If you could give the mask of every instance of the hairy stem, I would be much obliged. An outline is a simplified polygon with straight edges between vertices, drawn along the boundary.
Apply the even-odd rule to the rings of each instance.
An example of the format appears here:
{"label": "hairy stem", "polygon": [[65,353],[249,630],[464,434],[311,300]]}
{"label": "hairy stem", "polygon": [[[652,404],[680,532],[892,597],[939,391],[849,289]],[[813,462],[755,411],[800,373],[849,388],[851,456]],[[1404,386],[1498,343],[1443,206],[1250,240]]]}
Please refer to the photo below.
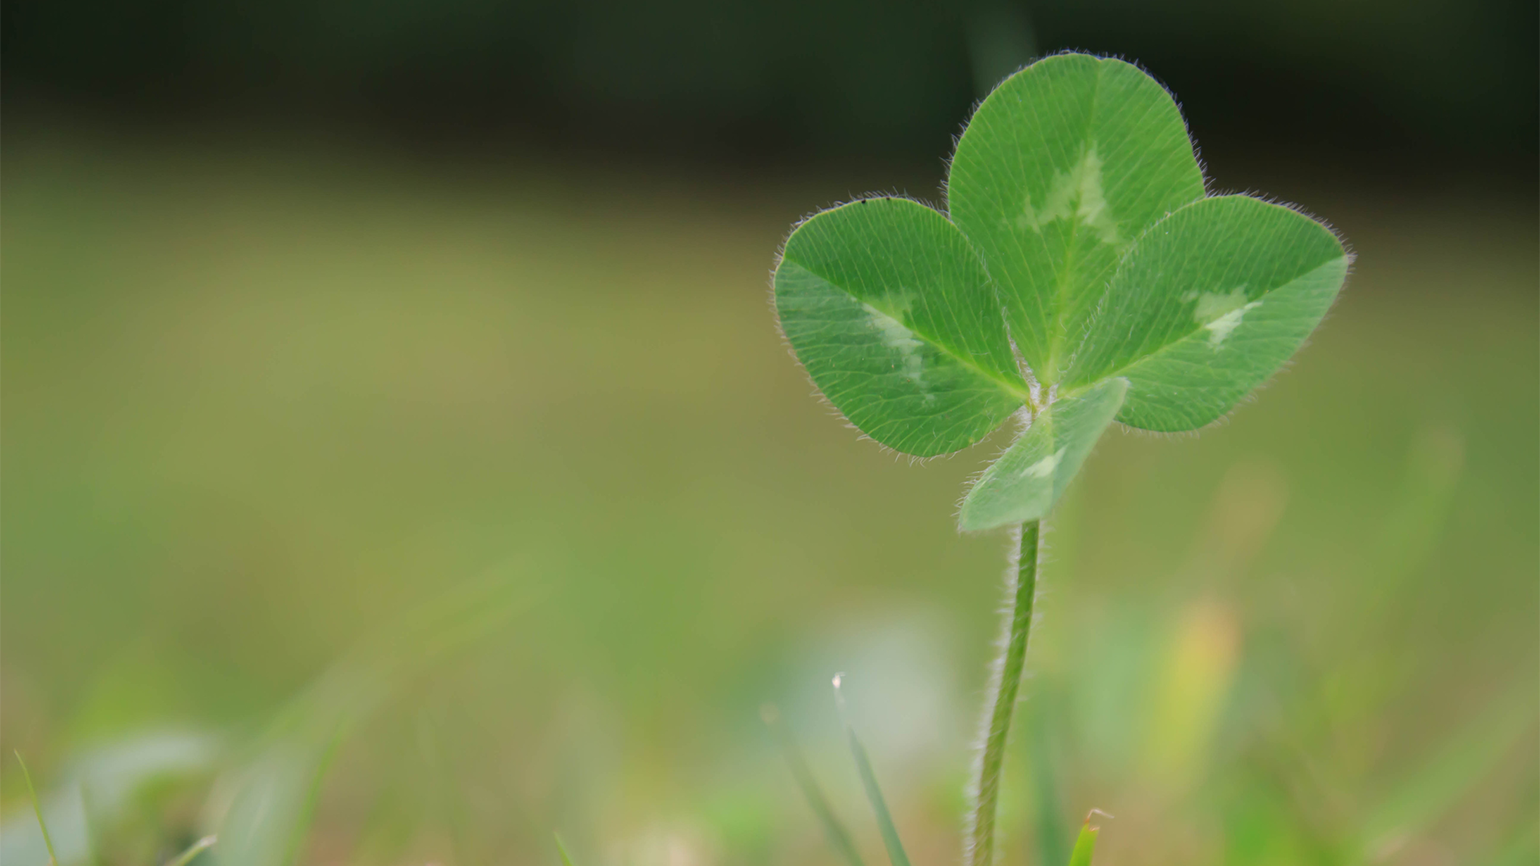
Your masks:
{"label": "hairy stem", "polygon": [[1039,521],[1030,521],[1021,526],[1019,553],[1010,590],[1012,601],[1000,656],[995,661],[981,732],[983,740],[976,767],[972,809],[967,830],[967,862],[972,866],[993,866],[995,821],[1001,773],[1007,740],[1022,676],[1033,612],[1037,573],[1040,527]]}

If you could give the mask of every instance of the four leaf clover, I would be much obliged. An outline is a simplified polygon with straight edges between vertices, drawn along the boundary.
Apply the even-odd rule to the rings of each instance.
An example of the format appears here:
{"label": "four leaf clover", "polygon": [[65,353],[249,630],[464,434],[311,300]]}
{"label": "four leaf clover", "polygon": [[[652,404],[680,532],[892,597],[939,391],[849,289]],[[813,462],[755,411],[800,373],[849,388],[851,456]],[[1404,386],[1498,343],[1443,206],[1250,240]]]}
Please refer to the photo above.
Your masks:
{"label": "four leaf clover", "polygon": [[949,453],[976,443],[1017,412],[1031,413],[1026,432],[975,483],[960,508],[960,528],[978,530],[1045,517],[1111,422],[1153,431],[1190,431],[1217,420],[1286,362],[1315,328],[1343,285],[1351,258],[1329,228],[1287,207],[1242,195],[1209,195],[1180,111],[1167,90],[1135,66],[1115,59],[1065,53],[1038,61],[1007,79],[981,103],[958,143],[949,170],[946,214],[904,197],[865,198],[817,214],[794,228],[773,277],[780,327],[820,391],[859,429],[883,445],[917,457]]}

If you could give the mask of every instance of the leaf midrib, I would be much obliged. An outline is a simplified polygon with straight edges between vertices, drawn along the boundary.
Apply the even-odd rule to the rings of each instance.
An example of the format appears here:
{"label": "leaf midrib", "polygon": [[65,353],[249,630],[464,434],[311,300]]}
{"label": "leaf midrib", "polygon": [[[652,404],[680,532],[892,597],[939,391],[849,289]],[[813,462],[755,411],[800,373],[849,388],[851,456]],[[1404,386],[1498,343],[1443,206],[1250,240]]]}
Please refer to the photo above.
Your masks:
{"label": "leaf midrib", "polygon": [[[1064,265],[1055,294],[1055,306],[1049,332],[1049,352],[1042,378],[1045,385],[1055,385],[1060,379],[1059,358],[1063,344],[1063,324],[1066,290],[1072,280],[1070,276],[1075,264],[1075,243],[1080,223],[1078,216],[1079,199],[1077,199],[1077,211],[1071,220],[1066,246]],[[1083,149],[1090,138],[1090,133],[1095,124],[1096,110],[1105,70],[1104,65],[1098,60],[1095,86],[1092,93],[1086,124],[1081,139]],[[1080,159],[1085,159],[1086,154],[1082,152]]]}
{"label": "leaf midrib", "polygon": [[794,256],[786,255],[782,259],[792,263],[825,282],[859,303],[869,306],[896,321],[959,364],[1000,388],[1025,404],[1031,401],[1030,391],[1025,387],[1002,377],[996,372],[981,366],[970,356],[961,352],[933,335],[914,327],[892,308],[860,297],[823,273],[809,266]]}

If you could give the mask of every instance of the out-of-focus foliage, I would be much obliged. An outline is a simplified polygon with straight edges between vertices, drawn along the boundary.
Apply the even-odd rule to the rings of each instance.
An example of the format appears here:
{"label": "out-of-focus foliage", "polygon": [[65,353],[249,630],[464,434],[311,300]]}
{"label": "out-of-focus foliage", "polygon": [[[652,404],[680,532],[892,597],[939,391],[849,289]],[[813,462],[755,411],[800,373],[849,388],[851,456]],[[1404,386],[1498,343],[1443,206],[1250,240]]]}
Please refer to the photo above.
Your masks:
{"label": "out-of-focus foliage", "polygon": [[[154,729],[138,736],[120,737],[80,755],[34,823],[27,815],[11,814],[0,828],[0,857],[10,862],[89,863],[108,854],[124,854],[111,836],[132,820],[135,802],[160,784],[202,791],[209,776],[218,770],[203,804],[200,822],[209,832],[181,854],[186,863],[219,842],[213,858],[229,866],[281,866],[294,860],[307,835],[315,799],[336,749],[383,701],[447,652],[465,645],[504,623],[524,605],[514,594],[529,595],[530,586],[499,580],[465,582],[387,623],[342,658],[283,709],[268,728],[244,743],[222,743],[208,734]],[[154,812],[165,805],[152,800],[145,816],[155,823],[167,817]],[[138,858],[148,860],[149,850],[139,850]]]}
{"label": "out-of-focus foliage", "polygon": [[553,135],[614,149],[648,145],[695,154],[897,155],[930,160],[943,151],[972,101],[1037,52],[1069,48],[1138,58],[1183,97],[1200,136],[1234,132],[1259,142],[1356,143],[1373,152],[1373,163],[1412,163],[1431,154],[1532,156],[1537,132],[1536,4],[1506,0],[1297,0],[1221,3],[1200,0],[961,0],[947,4],[871,0],[669,0],[641,3],[612,0],[432,0],[285,2],[145,0],[9,0],[0,11],[0,58],[9,95],[91,102],[118,111],[206,115],[344,117],[408,128],[415,136],[506,135],[548,143]]}
{"label": "out-of-focus foliage", "polygon": [[[914,863],[951,860],[1003,538],[958,536],[942,502],[1006,442],[913,468],[828,422],[767,319],[769,250],[809,201],[836,201],[863,187],[789,175],[750,185],[510,159],[501,167],[428,169],[361,152],[177,144],[11,131],[5,153],[0,526],[0,753],[26,754],[48,813],[73,814],[103,864],[165,862],[213,829],[238,782],[284,771],[269,745],[284,730],[316,733],[306,766],[330,766],[298,814],[314,822],[292,841],[307,863],[556,863],[555,828],[578,864],[841,863],[757,717],[774,700],[867,863],[883,849],[827,691],[830,674],[845,670],[848,707]],[[1050,849],[1066,863],[1074,840],[1055,837],[1102,807],[1097,863],[1526,863],[1534,860],[1537,504],[1536,233],[1532,208],[1495,194],[1415,200],[1342,181],[1316,188],[1279,173],[1227,171],[1220,186],[1264,188],[1334,217],[1359,254],[1351,282],[1307,354],[1231,421],[1190,440],[1109,434],[1065,500],[1046,541],[1044,620],[1029,657],[1032,725],[1017,731],[1000,808],[1009,862]],[[445,646],[400,632],[459,596],[473,579],[524,605],[512,618]],[[9,849],[32,815],[10,763],[0,770],[6,866],[39,862]],[[420,648],[387,690],[327,672],[399,670],[382,633]],[[293,723],[295,707],[321,708],[315,728]]]}

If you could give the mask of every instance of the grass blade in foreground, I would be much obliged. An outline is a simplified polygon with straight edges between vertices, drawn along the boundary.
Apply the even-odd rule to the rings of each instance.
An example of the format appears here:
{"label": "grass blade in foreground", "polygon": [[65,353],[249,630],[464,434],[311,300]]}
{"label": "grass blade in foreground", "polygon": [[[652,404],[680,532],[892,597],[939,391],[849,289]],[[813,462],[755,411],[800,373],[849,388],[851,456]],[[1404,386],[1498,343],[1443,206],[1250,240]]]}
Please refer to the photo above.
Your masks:
{"label": "grass blade in foreground", "polygon": [[820,789],[790,731],[781,720],[777,707],[767,704],[761,709],[761,717],[781,748],[784,758],[805,798],[817,817],[831,846],[842,855],[850,866],[865,866],[849,834],[837,817]]}
{"label": "grass blade in foreground", "polygon": [[1497,849],[1481,861],[1480,866],[1530,866],[1540,861],[1540,819],[1536,819],[1523,826],[1499,843]]}
{"label": "grass blade in foreground", "polygon": [[844,711],[844,704],[841,688],[843,674],[837,674],[833,679],[837,705],[846,729],[848,740],[867,798],[873,809],[892,866],[910,866],[910,862],[904,850],[867,755]]}
{"label": "grass blade in foreground", "polygon": [[559,835],[553,833],[553,837],[562,861],[563,866],[575,866]]}
{"label": "grass blade in foreground", "polygon": [[28,769],[19,751],[15,751],[15,756],[21,768],[28,793],[38,821],[49,856],[50,864],[59,864],[48,828],[42,814],[42,809]]}
{"label": "grass blade in foreground", "polygon": [[1049,731],[1054,715],[1049,703],[1052,699],[1046,689],[1038,688],[1033,697],[1033,712],[1024,719],[1030,762],[1029,766],[1033,796],[1032,820],[1039,863],[1050,864],[1068,861],[1071,843],[1062,821],[1063,809],[1056,757],[1057,738]]}
{"label": "grass blade in foreground", "polygon": [[210,835],[200,838],[186,850],[168,863],[167,866],[186,866],[200,854],[215,845],[217,841],[217,836]]}
{"label": "grass blade in foreground", "polygon": [[1495,700],[1461,730],[1447,740],[1429,760],[1411,771],[1394,789],[1394,793],[1364,821],[1362,851],[1365,861],[1382,860],[1408,841],[1427,831],[1430,825],[1470,794],[1533,726],[1532,687],[1527,685],[1513,689]]}
{"label": "grass blade in foreground", "polygon": [[[146,729],[117,738],[97,741],[74,752],[52,790],[38,791],[43,821],[30,808],[8,813],[0,824],[0,864],[47,865],[51,857],[61,866],[94,866],[121,835],[112,831],[135,816],[161,791],[199,779],[216,767],[223,752],[222,737],[190,729]],[[144,856],[129,860],[149,862]]]}
{"label": "grass blade in foreground", "polygon": [[467,582],[384,626],[343,657],[285,709],[244,760],[216,780],[215,801],[225,804],[216,824],[221,842],[218,856],[222,866],[287,866],[298,858],[308,831],[321,785],[338,748],[350,732],[386,700],[397,687],[426,670],[434,662],[491,632],[529,604],[530,592],[494,577]]}
{"label": "grass blade in foreground", "polygon": [[1106,815],[1098,810],[1094,809],[1087,815],[1070,857],[1069,866],[1091,866],[1096,841],[1100,828],[1091,824],[1091,818],[1095,815]]}

